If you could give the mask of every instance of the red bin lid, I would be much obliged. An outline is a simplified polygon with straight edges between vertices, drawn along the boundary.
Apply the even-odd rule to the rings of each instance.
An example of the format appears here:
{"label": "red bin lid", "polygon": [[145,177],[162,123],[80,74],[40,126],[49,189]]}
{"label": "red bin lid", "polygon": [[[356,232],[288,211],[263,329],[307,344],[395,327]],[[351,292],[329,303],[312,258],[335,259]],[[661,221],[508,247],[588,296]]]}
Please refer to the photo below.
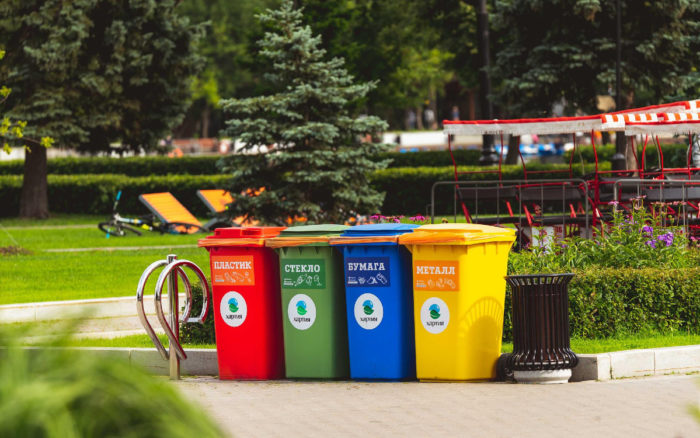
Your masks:
{"label": "red bin lid", "polygon": [[198,241],[198,247],[204,247],[235,246],[264,246],[265,239],[278,236],[286,227],[232,227],[228,228],[217,228],[213,236],[209,236]]}

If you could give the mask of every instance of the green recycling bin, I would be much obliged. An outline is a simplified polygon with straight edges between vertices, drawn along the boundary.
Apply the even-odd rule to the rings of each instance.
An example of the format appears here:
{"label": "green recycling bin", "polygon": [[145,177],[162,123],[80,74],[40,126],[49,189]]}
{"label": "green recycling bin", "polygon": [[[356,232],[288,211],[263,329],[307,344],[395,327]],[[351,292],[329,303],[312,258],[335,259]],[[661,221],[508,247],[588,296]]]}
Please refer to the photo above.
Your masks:
{"label": "green recycling bin", "polygon": [[349,368],[344,278],[341,252],[329,245],[329,238],[339,235],[349,227],[341,225],[309,225],[286,228],[278,237],[266,240],[266,245],[276,249],[279,255],[286,373],[287,378],[343,379],[349,377]]}

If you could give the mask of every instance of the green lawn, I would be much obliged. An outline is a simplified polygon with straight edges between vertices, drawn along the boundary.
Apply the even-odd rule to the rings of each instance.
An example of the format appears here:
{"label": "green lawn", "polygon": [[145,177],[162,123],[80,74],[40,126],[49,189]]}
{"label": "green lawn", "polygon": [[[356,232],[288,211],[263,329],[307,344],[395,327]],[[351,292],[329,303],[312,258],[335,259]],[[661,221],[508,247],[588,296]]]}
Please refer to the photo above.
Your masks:
{"label": "green lawn", "polygon": [[154,232],[144,231],[142,236],[129,235],[122,237],[111,236],[107,238],[96,226],[88,228],[43,228],[39,229],[35,227],[0,229],[0,247],[4,246],[17,245],[32,251],[51,249],[74,248],[96,248],[130,246],[151,246],[196,244],[199,239],[206,237],[206,233],[198,233],[186,235],[172,234],[162,234]]}
{"label": "green lawn", "polygon": [[[147,266],[171,253],[176,254],[179,258],[194,261],[209,276],[208,251],[195,247],[197,240],[206,237],[204,233],[189,235],[175,235],[144,232],[143,236],[112,237],[108,238],[96,228],[97,216],[61,216],[44,222],[38,221],[2,220],[0,230],[0,247],[18,245],[32,252],[28,255],[0,256],[0,277],[2,281],[0,292],[0,305],[28,302],[53,301],[125,296],[133,296],[141,274]],[[80,248],[147,247],[164,246],[156,249],[104,250],[73,252],[48,252],[53,249]],[[74,228],[83,224],[89,227]]]}
{"label": "green lawn", "polygon": [[[145,334],[141,335],[133,335],[109,339],[105,338],[98,338],[80,339],[72,338],[68,340],[67,345],[74,347],[97,347],[120,348],[155,348],[150,338]],[[183,348],[203,348],[212,349],[216,346],[212,344],[192,344],[184,343]],[[162,343],[167,346],[168,341],[165,335],[158,335]],[[26,345],[41,344],[41,341],[32,343],[27,341]]]}
{"label": "green lawn", "polygon": [[[201,267],[207,277],[210,276],[208,254],[204,248],[175,248],[171,249],[121,251],[97,251],[70,253],[54,253],[38,252],[32,255],[0,257],[0,278],[2,278],[2,287],[0,291],[0,305],[29,302],[54,301],[127,296],[134,296],[139,279],[144,269],[156,260],[163,259],[170,253],[176,254],[178,258],[192,261]],[[167,244],[169,236],[165,236],[162,244]]]}
{"label": "green lawn", "polygon": [[[700,335],[696,334],[649,334],[617,338],[605,339],[579,339],[575,338],[571,340],[571,347],[574,352],[581,354],[591,354],[636,349],[643,349],[700,344]],[[502,347],[502,352],[512,352],[513,347],[512,343],[504,343]]]}
{"label": "green lawn", "polygon": [[[580,354],[592,354],[637,349],[641,349],[700,344],[700,335],[692,335],[678,334],[670,335],[652,334],[648,336],[637,336],[614,339],[592,340],[575,338],[571,340],[572,350]],[[153,348],[153,344],[148,336],[144,334],[108,339],[99,338],[85,339],[71,339],[68,345],[80,347],[118,347],[141,348]],[[184,344],[188,348],[216,348],[211,344]],[[502,349],[504,353],[512,351],[512,343],[504,343]],[[165,337],[161,336],[162,341],[167,344]]]}
{"label": "green lawn", "polygon": [[40,227],[55,226],[78,225],[85,225],[94,224],[94,225],[107,219],[108,215],[87,215],[65,214],[52,214],[51,217],[45,220],[28,219],[20,218],[0,218],[0,226],[7,227]]}

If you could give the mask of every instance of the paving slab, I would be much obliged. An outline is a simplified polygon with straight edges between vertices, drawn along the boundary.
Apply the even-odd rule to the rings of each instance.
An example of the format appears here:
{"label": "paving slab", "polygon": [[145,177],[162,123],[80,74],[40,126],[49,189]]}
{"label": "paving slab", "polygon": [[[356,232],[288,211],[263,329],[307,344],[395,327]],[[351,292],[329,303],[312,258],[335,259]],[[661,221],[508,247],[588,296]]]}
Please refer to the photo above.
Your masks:
{"label": "paving slab", "polygon": [[683,438],[700,436],[700,426],[688,412],[688,407],[699,402],[698,376],[664,376],[596,382],[592,381],[559,385],[523,385],[499,383],[425,383],[307,382],[292,381],[248,382],[220,381],[214,378],[187,378],[174,384],[185,394],[202,405],[230,436],[243,437],[488,437],[528,438],[556,436],[579,437],[655,437]]}

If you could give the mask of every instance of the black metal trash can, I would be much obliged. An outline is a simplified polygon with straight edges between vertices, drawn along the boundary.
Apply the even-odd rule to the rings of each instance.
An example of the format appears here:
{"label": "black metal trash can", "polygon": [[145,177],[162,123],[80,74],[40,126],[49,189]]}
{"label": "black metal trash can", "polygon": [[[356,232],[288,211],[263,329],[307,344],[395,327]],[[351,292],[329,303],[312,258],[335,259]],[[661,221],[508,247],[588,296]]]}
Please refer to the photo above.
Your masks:
{"label": "black metal trash can", "polygon": [[564,274],[520,275],[507,276],[506,281],[511,286],[512,296],[513,352],[503,361],[507,372],[512,371],[516,381],[532,383],[565,383],[571,375],[571,369],[577,365],[579,359],[570,347],[568,284],[575,274],[568,273]]}

